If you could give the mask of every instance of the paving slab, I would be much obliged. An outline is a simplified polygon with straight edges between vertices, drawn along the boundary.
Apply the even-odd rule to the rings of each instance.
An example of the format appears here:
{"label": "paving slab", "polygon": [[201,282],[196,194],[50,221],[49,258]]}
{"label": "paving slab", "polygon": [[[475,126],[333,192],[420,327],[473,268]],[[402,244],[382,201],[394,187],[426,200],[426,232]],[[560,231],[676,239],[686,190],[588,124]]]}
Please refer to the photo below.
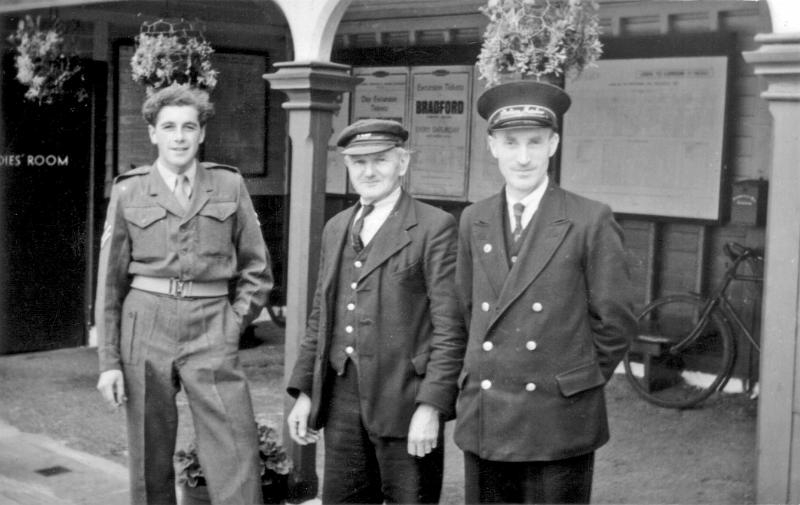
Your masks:
{"label": "paving slab", "polygon": [[26,433],[0,421],[0,505],[48,505],[52,504],[69,505],[127,505],[129,501],[127,468],[112,461],[70,448],[44,435]]}

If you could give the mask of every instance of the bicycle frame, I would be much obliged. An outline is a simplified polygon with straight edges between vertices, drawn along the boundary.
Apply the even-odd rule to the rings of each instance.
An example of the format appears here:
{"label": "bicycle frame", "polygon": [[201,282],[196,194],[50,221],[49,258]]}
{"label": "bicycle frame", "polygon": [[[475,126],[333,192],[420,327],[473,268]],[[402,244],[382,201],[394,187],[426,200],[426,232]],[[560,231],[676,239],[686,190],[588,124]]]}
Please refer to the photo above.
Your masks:
{"label": "bicycle frame", "polygon": [[753,335],[749,330],[725,295],[730,283],[734,280],[753,282],[762,282],[763,278],[756,275],[738,274],[739,266],[744,262],[758,261],[758,259],[751,256],[748,251],[734,258],[732,265],[726,271],[720,284],[704,306],[698,320],[701,324],[697,324],[687,337],[669,348],[669,353],[679,354],[696,340],[708,321],[712,312],[719,307],[727,322],[733,321],[738,328],[755,348],[760,352],[760,348]]}

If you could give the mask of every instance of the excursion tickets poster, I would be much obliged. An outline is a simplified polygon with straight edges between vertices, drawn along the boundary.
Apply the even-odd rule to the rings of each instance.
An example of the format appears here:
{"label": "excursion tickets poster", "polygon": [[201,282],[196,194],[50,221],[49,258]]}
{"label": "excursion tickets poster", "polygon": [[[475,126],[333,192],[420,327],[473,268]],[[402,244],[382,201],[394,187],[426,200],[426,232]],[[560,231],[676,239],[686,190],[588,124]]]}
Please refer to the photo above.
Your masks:
{"label": "excursion tickets poster", "polygon": [[467,187],[467,167],[469,148],[469,118],[472,76],[472,68],[468,66],[449,66],[445,67],[412,67],[411,74],[410,147],[414,153],[410,170],[409,192],[417,196],[447,199],[464,199]]}
{"label": "excursion tickets poster", "polygon": [[356,88],[354,93],[352,121],[370,118],[394,120],[406,125],[407,88],[408,84],[408,69],[401,67],[362,67],[355,69],[354,75],[362,80]]}

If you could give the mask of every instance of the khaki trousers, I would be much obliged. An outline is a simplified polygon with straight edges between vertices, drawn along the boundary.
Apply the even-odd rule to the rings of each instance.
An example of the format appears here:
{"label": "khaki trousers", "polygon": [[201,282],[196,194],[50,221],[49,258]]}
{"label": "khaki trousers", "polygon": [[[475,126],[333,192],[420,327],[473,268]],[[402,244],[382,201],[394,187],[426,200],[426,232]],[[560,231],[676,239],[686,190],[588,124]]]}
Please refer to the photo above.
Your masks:
{"label": "khaki trousers", "polygon": [[120,348],[126,385],[131,494],[133,504],[172,504],[176,503],[173,459],[178,422],[175,398],[180,387],[184,388],[192,414],[199,454],[213,504],[261,504],[261,494],[257,432],[246,378],[238,361],[239,327],[238,320],[226,297],[186,299],[132,289],[124,301],[122,311]]}

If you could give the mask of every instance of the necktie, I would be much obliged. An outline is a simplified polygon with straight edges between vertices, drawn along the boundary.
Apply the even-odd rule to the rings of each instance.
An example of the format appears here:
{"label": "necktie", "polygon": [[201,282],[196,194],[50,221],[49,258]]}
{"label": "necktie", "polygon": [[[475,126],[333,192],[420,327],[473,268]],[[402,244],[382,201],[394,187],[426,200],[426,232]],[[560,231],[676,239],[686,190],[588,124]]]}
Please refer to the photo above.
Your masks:
{"label": "necktie", "polygon": [[513,215],[515,219],[515,227],[512,233],[513,237],[513,241],[516,242],[520,239],[523,231],[522,222],[522,215],[524,211],[525,207],[522,203],[515,203],[513,206]]}
{"label": "necktie", "polygon": [[373,211],[375,205],[369,204],[363,205],[360,214],[354,223],[351,232],[351,242],[353,247],[356,252],[360,252],[363,250],[364,246],[360,236],[363,225],[364,218]]}
{"label": "necktie", "polygon": [[187,176],[184,173],[178,176],[174,190],[174,194],[176,198],[184,210],[188,210],[189,206],[189,201],[191,194],[191,186]]}

